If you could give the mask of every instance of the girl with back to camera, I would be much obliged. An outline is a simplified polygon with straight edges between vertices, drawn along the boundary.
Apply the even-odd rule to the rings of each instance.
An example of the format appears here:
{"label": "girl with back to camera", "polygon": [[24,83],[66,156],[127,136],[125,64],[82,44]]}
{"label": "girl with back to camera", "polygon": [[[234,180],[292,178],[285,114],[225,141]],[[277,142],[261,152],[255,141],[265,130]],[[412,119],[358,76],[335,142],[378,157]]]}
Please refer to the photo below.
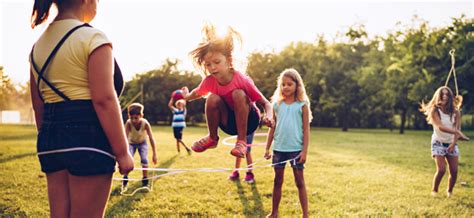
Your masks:
{"label": "girl with back to camera", "polygon": [[203,79],[199,86],[190,92],[185,86],[183,89],[183,96],[185,100],[189,101],[207,96],[205,111],[209,134],[201,139],[193,143],[192,148],[195,152],[202,152],[210,148],[215,148],[219,142],[218,131],[218,126],[226,133],[230,135],[237,135],[237,141],[234,148],[231,150],[231,154],[237,157],[245,157],[247,148],[246,136],[255,131],[259,124],[260,118],[260,113],[258,109],[255,105],[256,102],[262,105],[266,114],[263,118],[263,122],[271,127],[272,123],[272,114],[271,105],[254,84],[251,78],[234,69],[232,53],[234,48],[233,40],[236,36],[240,40],[240,35],[230,27],[225,37],[218,37],[214,25],[206,25],[203,29],[205,36],[204,40],[197,48],[190,52],[195,63],[202,71]]}
{"label": "girl with back to camera", "polygon": [[273,155],[272,162],[274,166],[275,175],[272,199],[272,212],[266,217],[278,217],[278,213],[282,192],[282,187],[284,176],[284,172],[286,161],[290,160],[290,164],[293,169],[293,173],[298,191],[303,217],[308,217],[308,203],[303,171],[306,160],[308,149],[310,128],[309,124],[312,118],[309,99],[306,93],[304,84],[302,79],[298,72],[294,69],[286,69],[279,75],[277,87],[272,98],[274,119],[276,127],[269,130],[266,149],[264,156],[267,159],[271,158],[270,149],[273,143]]}
{"label": "girl with back to camera", "polygon": [[431,154],[436,164],[436,172],[433,179],[432,190],[432,195],[437,195],[440,183],[446,171],[446,162],[448,163],[450,176],[449,177],[447,192],[447,197],[451,197],[457,178],[459,151],[457,140],[470,140],[460,131],[461,123],[461,118],[460,109],[462,102],[460,96],[454,97],[453,93],[449,87],[443,86],[436,90],[431,100],[427,103],[422,102],[420,110],[422,112],[426,115],[427,122],[433,126],[433,132],[431,140]]}
{"label": "girl with back to camera", "polygon": [[42,171],[46,173],[50,211],[50,217],[103,217],[111,186],[112,176],[117,161],[120,173],[125,174],[133,169],[133,160],[129,154],[118,97],[123,87],[121,75],[112,55],[112,44],[103,32],[86,24],[95,18],[98,0],[35,0],[32,15],[32,27],[40,26],[48,17],[50,8],[53,3],[58,7],[58,14],[34,45],[30,55],[31,68],[30,73],[31,95],[38,133],[37,148]]}

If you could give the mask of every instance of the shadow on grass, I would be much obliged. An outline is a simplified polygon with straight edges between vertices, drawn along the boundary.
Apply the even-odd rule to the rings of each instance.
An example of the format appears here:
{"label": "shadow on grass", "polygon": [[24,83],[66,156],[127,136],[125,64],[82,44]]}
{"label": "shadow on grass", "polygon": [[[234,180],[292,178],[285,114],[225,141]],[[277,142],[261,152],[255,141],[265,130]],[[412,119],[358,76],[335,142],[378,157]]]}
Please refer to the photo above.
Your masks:
{"label": "shadow on grass", "polygon": [[[259,192],[255,183],[249,184],[251,187],[252,192],[252,196],[249,200],[245,194],[240,180],[236,180],[235,183],[237,187],[237,192],[239,196],[239,198],[244,208],[243,214],[244,212],[245,217],[264,217],[265,215],[261,197]],[[251,205],[252,200],[253,201],[253,205]]]}
{"label": "shadow on grass", "polygon": [[[139,191],[132,196],[120,196],[121,186],[117,186],[117,187],[113,189],[111,193],[111,197],[121,197],[121,199],[113,204],[109,206],[106,212],[107,216],[113,216],[121,214],[121,217],[125,213],[130,211],[130,209],[134,203],[139,202],[140,199],[143,198],[148,191],[144,192]],[[169,168],[175,161],[178,155],[174,155],[166,161],[161,164],[156,167],[158,168]],[[137,189],[141,187],[141,182],[134,182],[133,184],[129,184],[127,193],[130,193]],[[167,172],[158,172],[151,174],[154,176],[165,174]],[[161,177],[157,177],[159,178],[151,180],[151,183],[155,183],[154,182]]]}
{"label": "shadow on grass", "polygon": [[36,156],[37,153],[35,152],[31,152],[33,153],[16,154],[18,155],[9,156],[5,158],[0,159],[0,164],[3,163],[14,160],[26,157],[32,156]]}

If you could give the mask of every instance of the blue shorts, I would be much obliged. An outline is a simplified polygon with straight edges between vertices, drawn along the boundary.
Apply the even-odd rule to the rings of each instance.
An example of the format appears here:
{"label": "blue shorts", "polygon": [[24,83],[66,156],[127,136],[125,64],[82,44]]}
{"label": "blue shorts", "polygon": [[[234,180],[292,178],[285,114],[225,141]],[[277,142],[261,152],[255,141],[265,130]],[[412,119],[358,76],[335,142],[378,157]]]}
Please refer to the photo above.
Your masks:
{"label": "blue shorts", "polygon": [[451,153],[447,151],[448,146],[449,148],[449,143],[441,143],[440,141],[434,140],[431,143],[431,153],[432,157],[437,156],[445,156],[458,157],[460,154],[460,152],[457,144],[456,144],[454,149]]}
{"label": "blue shorts", "polygon": [[285,168],[286,164],[287,161],[290,160],[296,158],[296,159],[291,161],[289,161],[292,168],[297,169],[304,169],[304,164],[299,163],[297,162],[301,159],[299,157],[297,158],[296,157],[301,153],[301,151],[291,152],[283,152],[273,150],[272,164],[277,164],[273,166],[276,168]]}
{"label": "blue shorts", "polygon": [[113,155],[112,149],[102,128],[91,101],[89,100],[74,100],[72,101],[53,103],[48,103],[44,104],[43,120],[38,133],[37,144],[38,157],[41,165],[41,170],[46,173],[51,173],[63,170],[67,170],[71,174],[77,176],[85,176],[114,173],[115,169],[115,158]]}
{"label": "blue shorts", "polygon": [[173,132],[175,139],[177,139],[181,140],[182,138],[182,134],[184,127],[173,127]]}
{"label": "blue shorts", "polygon": [[132,158],[137,150],[139,150],[138,151],[141,161],[142,166],[148,166],[149,161],[148,160],[148,146],[145,139],[145,141],[144,142],[137,144],[130,144],[129,147],[129,151],[132,156]]}

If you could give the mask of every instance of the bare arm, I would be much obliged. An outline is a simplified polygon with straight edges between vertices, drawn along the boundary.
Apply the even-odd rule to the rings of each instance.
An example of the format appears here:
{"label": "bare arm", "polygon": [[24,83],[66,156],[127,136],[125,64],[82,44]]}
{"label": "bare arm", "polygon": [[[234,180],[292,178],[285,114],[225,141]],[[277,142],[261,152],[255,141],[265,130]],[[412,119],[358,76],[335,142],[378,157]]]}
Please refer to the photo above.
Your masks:
{"label": "bare arm", "polygon": [[455,123],[455,127],[457,130],[461,130],[461,115],[460,111],[456,110],[455,109],[455,114],[456,118]]}
{"label": "bare arm", "polygon": [[267,160],[268,159],[272,156],[270,154],[270,150],[274,137],[274,135],[276,123],[277,122],[276,117],[274,113],[272,113],[273,115],[273,119],[275,123],[275,125],[274,126],[269,128],[267,139],[265,152],[264,156]]}
{"label": "bare arm", "polygon": [[273,115],[273,111],[272,106],[268,100],[264,97],[262,97],[257,103],[261,105],[264,108],[265,112],[265,117],[263,118],[263,122],[269,127],[274,127],[275,122],[276,122]]}
{"label": "bare arm", "polygon": [[37,131],[39,131],[43,120],[44,104],[40,98],[39,95],[34,77],[32,72],[30,68],[30,91],[33,109],[34,111],[36,125]]}
{"label": "bare arm", "polygon": [[173,98],[170,98],[169,103],[168,101],[168,106],[173,112],[173,107],[174,109],[173,104]]}
{"label": "bare arm", "polygon": [[89,84],[93,105],[103,129],[111,145],[119,166],[120,173],[125,174],[133,169],[133,160],[128,152],[128,143],[125,135],[124,126],[122,122],[119,102],[114,90],[113,79],[113,65],[112,49],[110,45],[102,45],[94,50],[89,56],[88,65],[88,70]]}
{"label": "bare arm", "polygon": [[302,109],[302,113],[303,129],[303,150],[302,150],[300,159],[299,163],[303,163],[304,164],[306,160],[308,150],[309,140],[310,127],[309,122],[309,109],[307,104],[305,104]]}
{"label": "bare arm", "polygon": [[126,137],[128,138],[129,135],[131,130],[131,125],[130,121],[127,121],[125,125],[125,129]]}
{"label": "bare arm", "polygon": [[155,141],[152,133],[151,126],[147,121],[145,128],[149,138],[151,147],[152,147],[152,160],[154,164],[157,164],[156,150]]}
{"label": "bare arm", "polygon": [[203,97],[198,94],[195,89],[190,92],[189,93],[189,89],[187,87],[183,87],[182,89],[183,91],[183,96],[184,100],[188,101],[192,101],[198,99]]}

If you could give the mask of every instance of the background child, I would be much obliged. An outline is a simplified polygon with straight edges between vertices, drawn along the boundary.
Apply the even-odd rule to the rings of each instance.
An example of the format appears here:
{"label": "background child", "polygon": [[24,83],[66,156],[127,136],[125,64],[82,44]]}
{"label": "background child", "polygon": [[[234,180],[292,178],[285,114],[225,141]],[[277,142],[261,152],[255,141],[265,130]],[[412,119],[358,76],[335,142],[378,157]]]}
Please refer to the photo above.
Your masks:
{"label": "background child", "polygon": [[257,88],[254,84],[251,78],[234,69],[232,62],[233,41],[236,36],[240,40],[240,35],[230,27],[226,36],[222,37],[218,37],[214,26],[207,25],[202,29],[205,34],[205,40],[197,48],[189,53],[193,58],[195,63],[202,71],[203,80],[200,85],[189,93],[187,87],[183,88],[183,98],[188,101],[207,96],[205,111],[209,133],[208,135],[195,142],[191,148],[196,152],[202,152],[207,149],[216,147],[219,139],[217,130],[219,126],[226,133],[230,135],[237,135],[237,141],[235,147],[231,150],[231,154],[237,157],[245,157],[247,145],[245,139],[248,134],[253,133],[259,124],[260,118],[260,114],[258,108],[254,105],[257,102],[262,105],[267,115],[262,119],[267,125],[271,125],[273,117],[270,104]]}
{"label": "background child", "polygon": [[[128,108],[128,114],[129,118],[125,125],[125,129],[129,144],[129,149],[130,153],[133,157],[137,149],[140,156],[141,162],[143,168],[148,168],[148,154],[147,135],[149,139],[153,151],[152,158],[153,164],[157,163],[156,151],[155,146],[155,141],[152,133],[151,126],[147,120],[143,118],[144,114],[143,115],[144,106],[138,103],[132,103]],[[143,170],[143,174],[142,185],[144,186],[148,185],[147,170]],[[124,175],[123,185],[124,189],[127,185],[128,180],[128,175]]]}
{"label": "background child", "polygon": [[174,136],[176,140],[177,151],[180,152],[180,143],[185,148],[189,155],[190,153],[191,155],[191,151],[185,144],[182,140],[182,134],[183,130],[186,126],[186,119],[185,121],[186,113],[186,109],[185,107],[186,101],[182,99],[180,99],[175,102],[176,106],[177,107],[169,106],[172,111],[173,115],[172,125]]}
{"label": "background child", "polygon": [[276,126],[275,128],[270,128],[268,136],[266,149],[264,157],[268,159],[271,157],[269,150],[273,142],[273,157],[272,164],[281,163],[274,166],[275,175],[274,182],[272,202],[272,210],[268,217],[278,217],[278,211],[281,198],[282,187],[286,162],[282,163],[281,162],[296,158],[296,160],[290,161],[298,190],[300,203],[302,208],[303,217],[308,217],[308,204],[303,172],[308,150],[310,128],[309,124],[312,118],[309,99],[306,93],[303,81],[299,73],[294,69],[286,69],[279,75],[277,88],[272,98],[274,114],[274,118]]}
{"label": "background child", "polygon": [[[251,145],[253,142],[253,140],[255,132],[248,135],[246,136],[247,148],[246,156],[247,166],[250,166],[253,162],[251,154]],[[252,171],[252,169],[248,169],[245,176],[244,181],[248,183],[253,183],[255,182],[254,175]],[[235,169],[228,178],[229,180],[233,181],[237,181],[239,178],[239,172]],[[241,165],[242,158],[238,157],[236,157],[235,166],[236,169],[240,168],[240,163]]]}
{"label": "background child", "polygon": [[436,90],[431,100],[427,103],[422,102],[420,110],[426,115],[428,123],[433,125],[433,133],[431,139],[431,152],[432,156],[435,161],[437,169],[433,179],[432,191],[432,195],[436,195],[441,181],[446,171],[446,160],[448,163],[450,175],[448,185],[447,194],[448,198],[452,196],[453,189],[457,179],[457,175],[459,151],[457,140],[470,140],[460,131],[461,123],[461,118],[460,114],[461,100],[454,98],[453,93],[448,87],[442,86]]}
{"label": "background child", "polygon": [[[120,173],[125,174],[133,169],[133,160],[129,154],[117,96],[123,88],[123,80],[118,67],[114,72],[114,61],[112,51],[112,43],[102,31],[84,24],[92,21],[96,15],[98,1],[94,0],[90,1],[72,0],[67,1],[35,0],[31,20],[32,29],[47,20],[51,6],[55,3],[58,13],[54,20],[45,30],[35,44],[30,54],[31,69],[30,74],[30,89],[36,124],[38,131],[37,150],[42,172],[46,173],[49,204],[51,217],[102,217],[109,196],[113,174],[117,161]],[[58,43],[64,38],[62,46]]]}

